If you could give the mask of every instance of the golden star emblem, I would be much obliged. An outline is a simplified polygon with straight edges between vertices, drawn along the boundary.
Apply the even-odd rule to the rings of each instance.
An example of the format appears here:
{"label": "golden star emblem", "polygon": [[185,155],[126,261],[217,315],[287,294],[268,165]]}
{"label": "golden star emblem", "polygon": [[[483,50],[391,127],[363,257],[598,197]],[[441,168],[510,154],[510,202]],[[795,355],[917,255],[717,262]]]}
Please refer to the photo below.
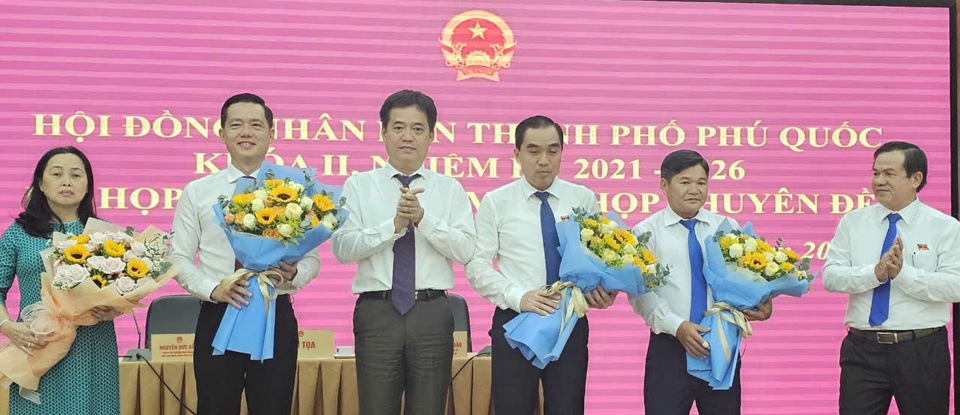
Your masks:
{"label": "golden star emblem", "polygon": [[467,28],[472,32],[472,36],[471,39],[477,38],[478,37],[482,39],[485,39],[484,32],[489,29],[485,28],[482,28],[479,23],[479,21],[477,21],[475,27],[471,28]]}

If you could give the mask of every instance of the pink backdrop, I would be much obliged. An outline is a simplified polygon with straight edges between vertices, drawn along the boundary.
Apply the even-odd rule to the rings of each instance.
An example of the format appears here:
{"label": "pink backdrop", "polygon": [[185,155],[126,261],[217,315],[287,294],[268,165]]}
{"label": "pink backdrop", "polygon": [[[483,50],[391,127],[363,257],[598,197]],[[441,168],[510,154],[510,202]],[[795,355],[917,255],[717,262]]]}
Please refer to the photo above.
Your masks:
{"label": "pink backdrop", "polygon": [[[948,9],[802,5],[544,1],[515,4],[509,1],[295,0],[240,1],[230,6],[199,5],[185,0],[162,2],[118,0],[107,2],[46,1],[29,3],[0,1],[0,174],[0,227],[12,221],[37,158],[51,146],[77,145],[91,157],[95,168],[100,216],[116,223],[170,229],[178,188],[228,163],[213,127],[225,97],[246,90],[264,96],[277,115],[276,153],[287,164],[298,162],[320,169],[322,182],[341,185],[349,172],[368,170],[385,152],[378,140],[378,109],[384,97],[401,88],[419,89],[436,98],[443,130],[431,150],[437,171],[457,176],[476,197],[514,179],[509,126],[533,114],[546,114],[569,127],[561,176],[595,189],[605,209],[619,211],[630,226],[665,206],[656,171],[664,155],[678,148],[696,149],[714,164],[710,191],[718,196],[711,208],[756,225],[759,231],[813,257],[816,271],[842,212],[869,186],[872,147],[889,140],[909,140],[925,148],[930,161],[929,181],[921,200],[945,212],[950,212],[950,129],[949,14]],[[846,297],[825,292],[819,280],[805,299],[778,298],[773,319],[759,324],[746,349],[743,368],[744,414],[824,414],[837,412],[838,355]],[[612,309],[591,314],[592,338],[587,400],[590,415],[642,413],[642,383],[648,330],[622,297]],[[477,78],[458,81],[456,70],[445,65],[439,39],[448,20],[472,8],[500,15],[518,41],[510,67],[499,72],[500,82]],[[301,328],[334,328],[338,345],[352,344],[350,283],[355,265],[341,265],[323,245],[321,275],[294,299]],[[469,300],[475,350],[487,344],[492,307],[469,287],[458,265],[457,292]],[[128,315],[116,320],[121,352],[138,344],[132,318]],[[12,312],[19,302],[15,287],[7,298]],[[833,135],[845,121],[854,131],[853,146],[846,128]],[[806,141],[792,149],[780,140],[795,144],[801,131]],[[156,125],[143,132],[136,116]],[[184,292],[173,283],[160,294]],[[86,123],[77,110],[94,120],[89,134]],[[751,146],[747,128],[756,126]],[[166,109],[176,121],[161,117]]]}

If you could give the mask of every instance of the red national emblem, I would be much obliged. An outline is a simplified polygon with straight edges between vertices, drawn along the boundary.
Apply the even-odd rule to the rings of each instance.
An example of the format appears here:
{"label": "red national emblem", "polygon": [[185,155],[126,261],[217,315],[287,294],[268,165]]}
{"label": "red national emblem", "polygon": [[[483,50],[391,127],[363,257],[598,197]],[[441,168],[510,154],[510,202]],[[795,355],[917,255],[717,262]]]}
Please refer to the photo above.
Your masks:
{"label": "red national emblem", "polygon": [[490,12],[479,10],[471,10],[459,14],[453,17],[444,28],[440,40],[441,46],[447,66],[457,69],[457,81],[472,78],[483,78],[499,82],[499,72],[509,67],[516,44],[513,33],[502,18]]}

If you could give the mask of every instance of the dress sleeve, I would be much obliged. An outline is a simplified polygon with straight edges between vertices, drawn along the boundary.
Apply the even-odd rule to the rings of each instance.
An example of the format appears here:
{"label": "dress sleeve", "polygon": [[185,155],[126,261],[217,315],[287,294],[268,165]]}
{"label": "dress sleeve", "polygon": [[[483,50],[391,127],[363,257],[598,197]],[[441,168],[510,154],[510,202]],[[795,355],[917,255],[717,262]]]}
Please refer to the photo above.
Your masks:
{"label": "dress sleeve", "polygon": [[13,283],[16,270],[17,259],[18,253],[16,247],[18,246],[17,241],[18,237],[22,232],[20,226],[14,223],[9,226],[0,238],[0,304],[5,304],[8,292]]}

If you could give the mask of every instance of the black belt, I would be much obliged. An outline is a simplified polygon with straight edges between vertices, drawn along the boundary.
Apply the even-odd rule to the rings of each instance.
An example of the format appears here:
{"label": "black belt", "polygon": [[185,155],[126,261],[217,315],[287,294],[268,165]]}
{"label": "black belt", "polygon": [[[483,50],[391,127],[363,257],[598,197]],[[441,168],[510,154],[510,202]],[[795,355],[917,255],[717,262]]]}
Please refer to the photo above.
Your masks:
{"label": "black belt", "polygon": [[[442,290],[427,289],[425,290],[416,290],[416,301],[426,301],[446,296],[446,291]],[[386,290],[384,291],[374,291],[361,293],[359,297],[361,299],[374,299],[378,300],[391,301],[392,297],[392,290]]]}
{"label": "black belt", "polygon": [[914,340],[936,333],[941,330],[945,330],[945,326],[934,328],[928,328],[911,330],[885,331],[861,330],[853,328],[849,328],[849,333],[862,337],[880,344],[885,344],[890,345]]}

